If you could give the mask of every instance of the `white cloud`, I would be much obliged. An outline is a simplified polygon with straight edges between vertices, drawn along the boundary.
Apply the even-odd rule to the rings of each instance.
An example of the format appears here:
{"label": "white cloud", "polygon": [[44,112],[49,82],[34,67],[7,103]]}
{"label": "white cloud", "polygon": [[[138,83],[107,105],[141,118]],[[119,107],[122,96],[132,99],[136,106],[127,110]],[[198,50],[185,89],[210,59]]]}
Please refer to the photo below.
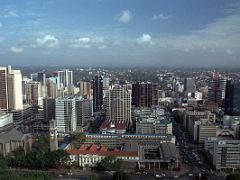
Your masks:
{"label": "white cloud", "polygon": [[155,20],[164,20],[169,19],[173,16],[169,15],[165,15],[161,13],[162,14],[154,15],[152,19]]}
{"label": "white cloud", "polygon": [[107,47],[107,45],[102,45],[97,48],[99,49],[106,49]]}
{"label": "white cloud", "polygon": [[91,44],[91,39],[88,37],[83,37],[75,40],[74,41],[70,46],[70,47],[75,48],[90,48],[91,46],[90,42]]}
{"label": "white cloud", "polygon": [[10,49],[11,52],[15,53],[19,53],[23,52],[24,49],[20,47],[18,47],[12,46]]}
{"label": "white cloud", "polygon": [[8,10],[4,16],[5,18],[12,17],[19,17],[19,16],[15,10],[9,10],[9,12]]}
{"label": "white cloud", "polygon": [[51,35],[46,35],[42,38],[37,38],[36,43],[37,41],[38,46],[42,46],[45,47],[43,46],[50,48],[55,47],[59,45],[59,40],[53,36]]}
{"label": "white cloud", "polygon": [[140,44],[148,44],[152,45],[156,44],[152,41],[152,37],[148,34],[142,34],[142,36],[138,37],[136,40],[137,43]]}
{"label": "white cloud", "polygon": [[123,10],[125,11],[122,11],[118,17],[118,21],[125,23],[130,22],[132,18],[132,14],[131,11],[127,10]]}

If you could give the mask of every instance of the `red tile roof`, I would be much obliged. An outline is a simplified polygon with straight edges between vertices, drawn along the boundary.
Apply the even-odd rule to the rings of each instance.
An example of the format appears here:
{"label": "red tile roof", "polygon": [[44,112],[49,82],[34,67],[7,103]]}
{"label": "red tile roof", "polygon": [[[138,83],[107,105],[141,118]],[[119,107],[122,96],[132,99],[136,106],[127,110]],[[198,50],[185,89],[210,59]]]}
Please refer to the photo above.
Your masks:
{"label": "red tile roof", "polygon": [[78,149],[76,149],[66,150],[67,153],[71,155],[84,155],[88,154],[91,155],[108,156],[112,155],[113,156],[134,157],[138,157],[138,152],[136,151],[122,151],[116,148],[115,148],[112,150],[110,150],[103,146],[101,146],[98,148],[96,144],[93,144],[86,148],[82,146]]}

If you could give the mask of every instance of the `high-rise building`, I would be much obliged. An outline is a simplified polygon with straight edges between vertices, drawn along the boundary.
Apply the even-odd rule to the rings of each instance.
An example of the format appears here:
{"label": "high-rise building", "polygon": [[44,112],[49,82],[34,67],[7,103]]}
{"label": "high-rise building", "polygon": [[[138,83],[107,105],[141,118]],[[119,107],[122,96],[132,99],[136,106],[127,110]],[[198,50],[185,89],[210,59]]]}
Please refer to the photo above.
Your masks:
{"label": "high-rise building", "polygon": [[62,71],[58,71],[58,76],[60,83],[61,88],[66,88],[70,87],[73,83],[73,71],[69,71],[68,69],[63,69]]}
{"label": "high-rise building", "polygon": [[80,96],[82,96],[86,99],[91,99],[92,98],[91,95],[91,83],[86,81],[80,81],[79,84],[79,88],[80,86],[79,92]]}
{"label": "high-rise building", "polygon": [[240,82],[236,83],[233,82],[229,80],[230,81],[227,81],[226,89],[225,106],[225,115],[234,116],[240,116]]}
{"label": "high-rise building", "polygon": [[0,67],[0,111],[7,111],[8,109],[8,93],[7,78],[8,80],[7,75],[7,68],[5,67]]}
{"label": "high-rise building", "polygon": [[40,82],[36,82],[30,81],[32,82],[28,82],[26,85],[26,104],[34,105],[38,105],[38,101],[40,97],[41,98],[42,97],[41,92],[41,84]]}
{"label": "high-rise building", "polygon": [[57,98],[56,101],[56,109],[55,107],[56,115],[56,120],[57,124],[58,132],[65,133],[70,133],[75,131],[77,126],[76,111],[76,99],[72,97],[67,97],[63,98]]}
{"label": "high-rise building", "polygon": [[131,121],[131,101],[132,97],[131,95],[131,91],[126,88],[127,87],[123,85],[123,86],[116,84],[108,91],[104,100],[104,107],[106,111],[106,118],[110,120],[110,121],[114,123],[116,122],[120,122],[124,123],[128,125]]}
{"label": "high-rise building", "polygon": [[185,79],[184,80],[184,91],[187,93],[194,93],[196,91],[196,87],[195,80],[192,78],[187,78]]}
{"label": "high-rise building", "polygon": [[56,98],[57,96],[57,84],[53,81],[51,79],[47,79],[47,85],[46,83],[47,91],[47,97],[52,98]]}
{"label": "high-rise building", "polygon": [[20,70],[12,70],[10,66],[8,69],[8,98],[9,110],[22,110],[23,108],[23,104],[22,87],[22,75]]}
{"label": "high-rise building", "polygon": [[208,100],[209,102],[214,103],[221,106],[222,104],[223,106],[223,102],[225,98],[225,94],[226,90],[227,79],[223,78],[216,77],[215,76],[213,80],[209,82],[208,89]]}
{"label": "high-rise building", "polygon": [[138,82],[134,84],[132,84],[132,105],[134,105],[136,107],[150,107],[154,105],[158,105],[158,86],[157,84],[149,83],[142,83]]}
{"label": "high-rise building", "polygon": [[102,109],[103,103],[103,81],[101,76],[100,75],[96,75],[93,81],[93,105],[94,111],[100,111]]}
{"label": "high-rise building", "polygon": [[87,121],[92,119],[93,115],[93,101],[89,99],[85,99],[78,97],[80,98],[76,98],[76,109],[77,125],[79,127],[83,127],[87,125]]}
{"label": "high-rise building", "polygon": [[53,119],[55,119],[55,99],[53,98],[44,98],[43,101],[43,105],[44,117],[44,121],[48,122],[49,121]]}

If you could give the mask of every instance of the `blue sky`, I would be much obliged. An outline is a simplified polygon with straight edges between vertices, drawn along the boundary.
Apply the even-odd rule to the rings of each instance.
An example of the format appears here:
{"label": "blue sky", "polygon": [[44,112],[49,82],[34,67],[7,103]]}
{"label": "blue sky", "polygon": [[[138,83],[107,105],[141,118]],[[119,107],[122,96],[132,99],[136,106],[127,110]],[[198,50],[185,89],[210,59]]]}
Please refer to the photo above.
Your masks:
{"label": "blue sky", "polygon": [[236,0],[117,0],[0,0],[0,64],[5,65],[9,64],[16,65],[53,66],[57,65],[88,66],[160,66],[190,66],[198,67],[231,66],[235,67],[240,65],[240,1]]}

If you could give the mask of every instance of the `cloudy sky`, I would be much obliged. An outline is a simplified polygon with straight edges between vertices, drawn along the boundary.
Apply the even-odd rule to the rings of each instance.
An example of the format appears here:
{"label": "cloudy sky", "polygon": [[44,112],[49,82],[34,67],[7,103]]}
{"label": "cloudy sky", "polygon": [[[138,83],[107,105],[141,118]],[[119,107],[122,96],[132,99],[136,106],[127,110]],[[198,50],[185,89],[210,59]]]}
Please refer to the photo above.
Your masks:
{"label": "cloudy sky", "polygon": [[0,0],[0,65],[5,65],[10,64],[14,65],[55,66],[63,65],[82,66],[151,66],[158,67],[167,66],[211,67],[218,66],[240,66],[240,0],[234,0],[123,0],[5,0]]}

